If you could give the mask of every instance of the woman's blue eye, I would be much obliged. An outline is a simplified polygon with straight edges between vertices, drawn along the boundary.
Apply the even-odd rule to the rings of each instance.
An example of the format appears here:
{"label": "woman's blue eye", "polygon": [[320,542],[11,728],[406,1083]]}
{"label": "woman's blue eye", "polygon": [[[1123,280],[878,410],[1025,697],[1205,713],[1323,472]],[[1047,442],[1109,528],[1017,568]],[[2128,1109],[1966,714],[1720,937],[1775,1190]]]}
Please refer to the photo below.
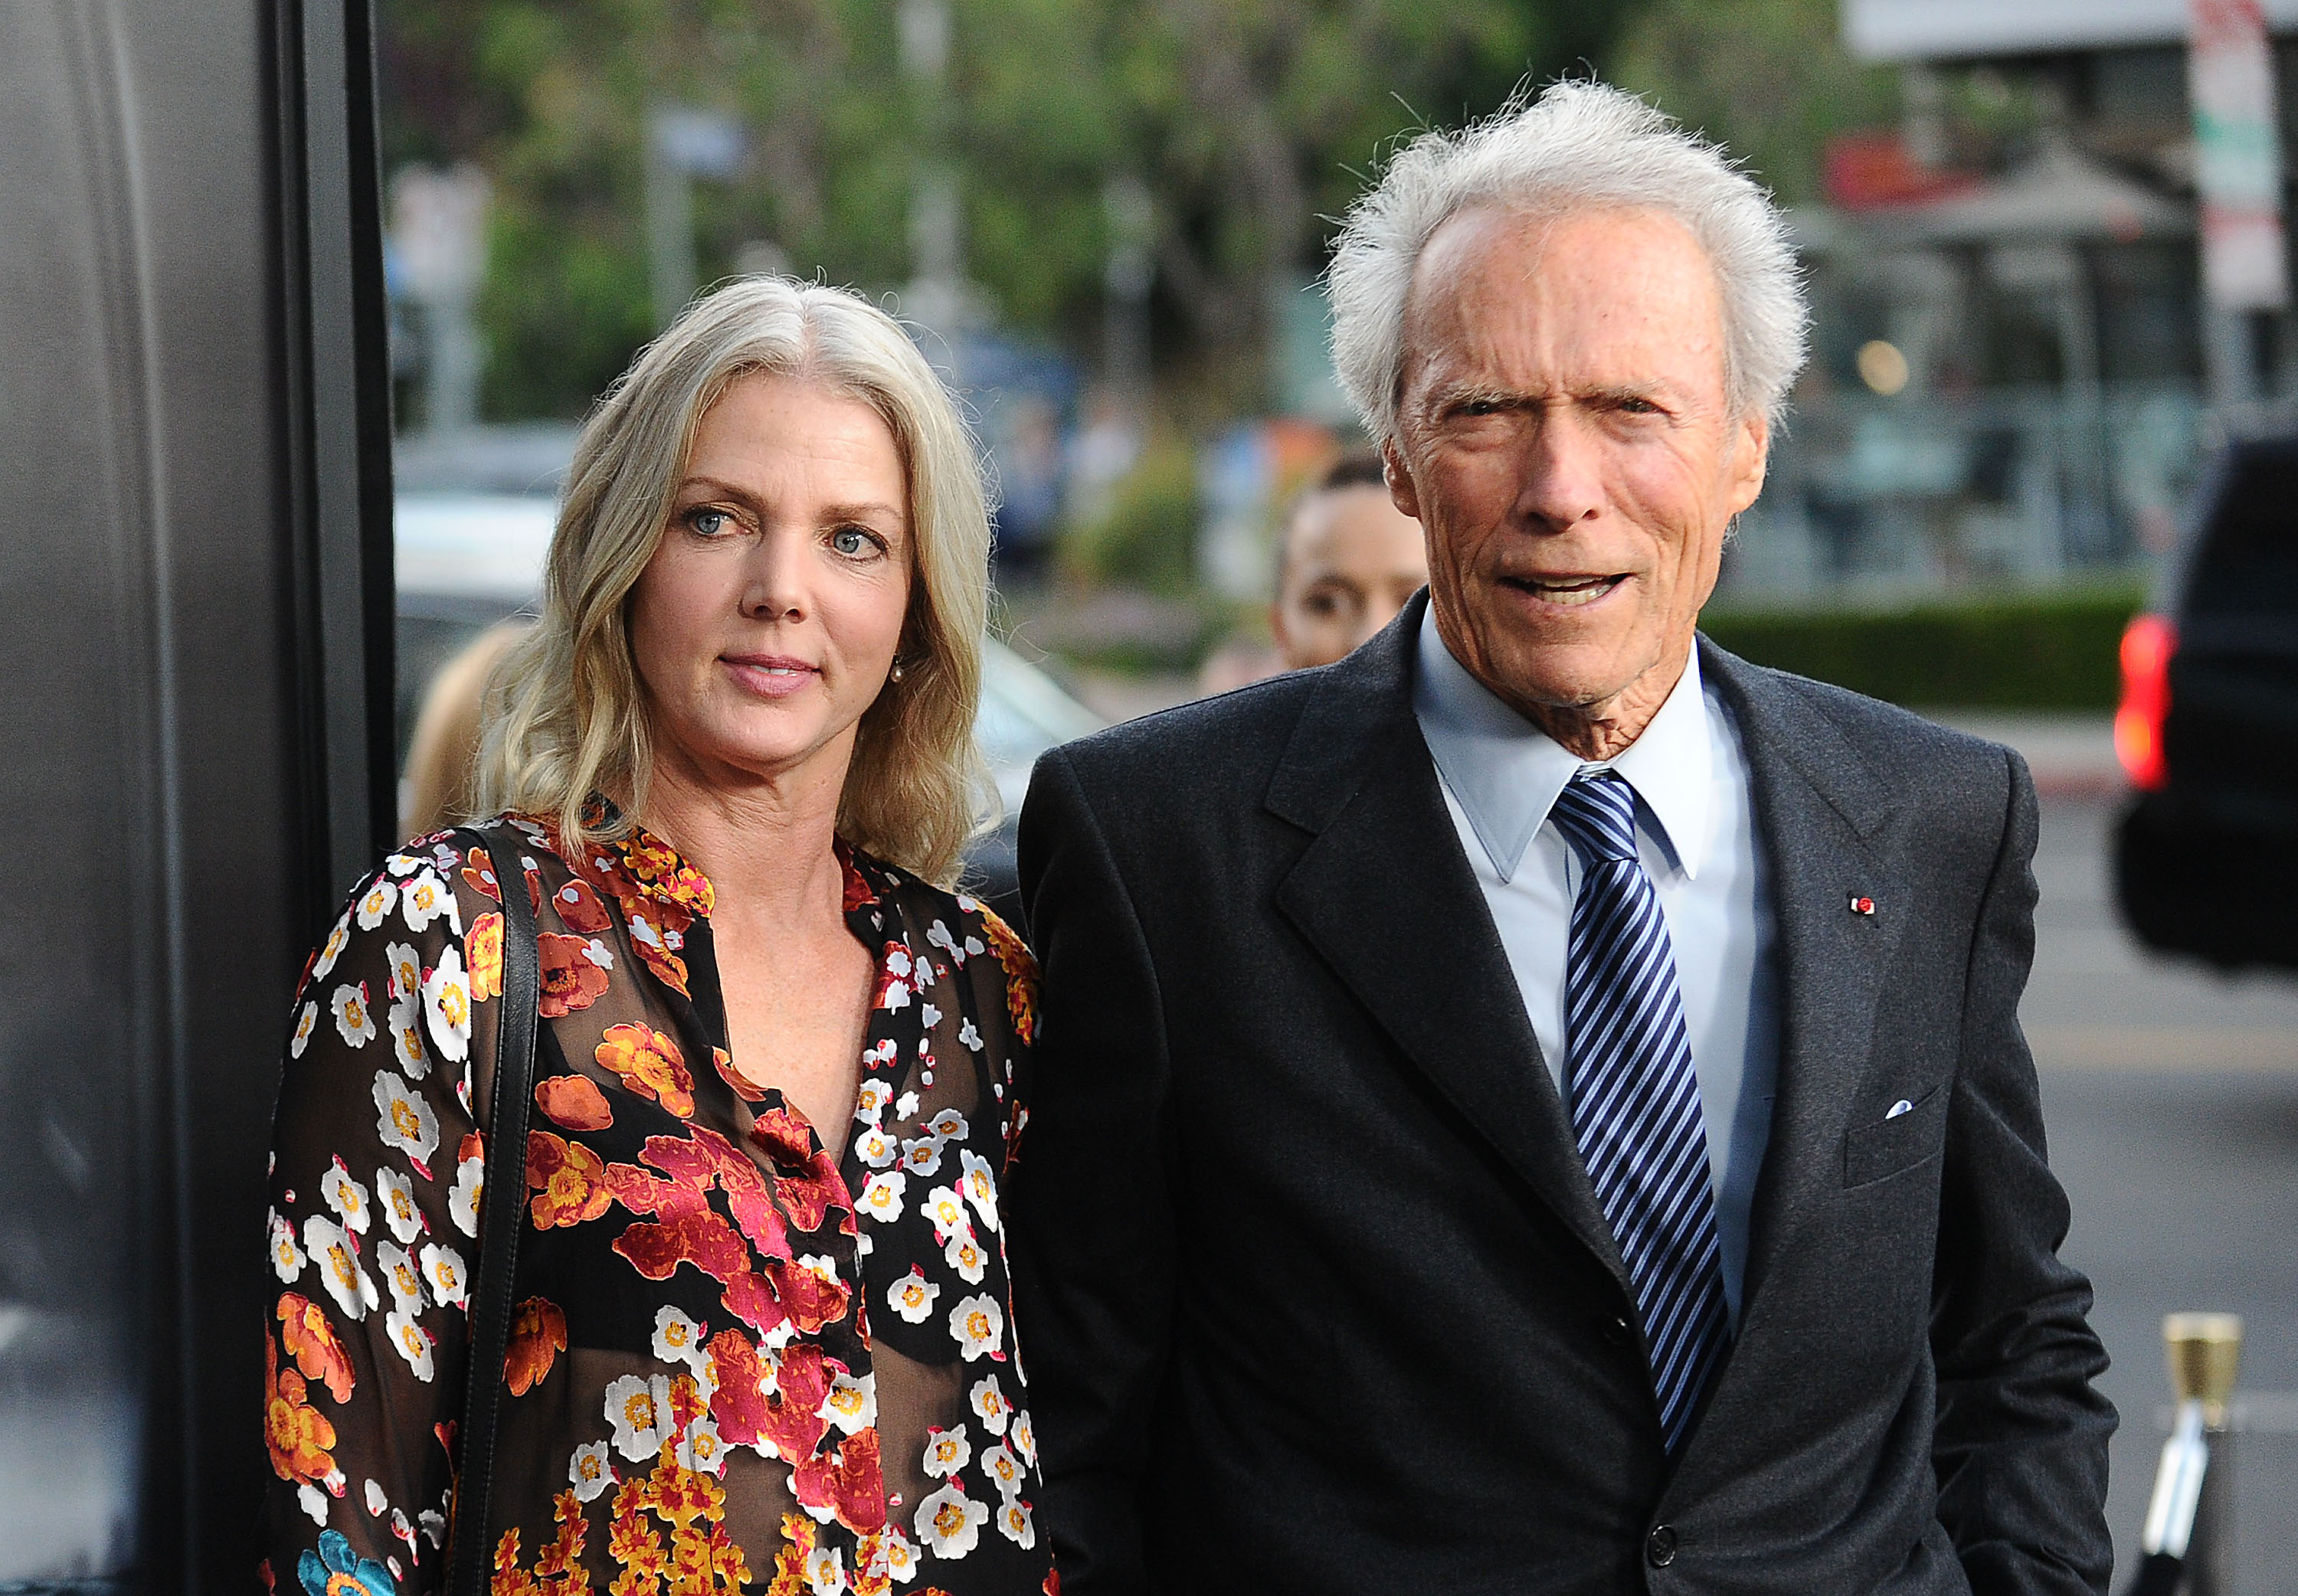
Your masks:
{"label": "woman's blue eye", "polygon": [[832,534],[832,546],[839,554],[852,557],[859,556],[870,551],[873,545],[868,534],[856,528],[848,527],[840,529]]}
{"label": "woman's blue eye", "polygon": [[704,508],[690,512],[688,518],[690,525],[699,534],[707,537],[716,535],[724,530],[729,518],[724,511],[713,509]]}

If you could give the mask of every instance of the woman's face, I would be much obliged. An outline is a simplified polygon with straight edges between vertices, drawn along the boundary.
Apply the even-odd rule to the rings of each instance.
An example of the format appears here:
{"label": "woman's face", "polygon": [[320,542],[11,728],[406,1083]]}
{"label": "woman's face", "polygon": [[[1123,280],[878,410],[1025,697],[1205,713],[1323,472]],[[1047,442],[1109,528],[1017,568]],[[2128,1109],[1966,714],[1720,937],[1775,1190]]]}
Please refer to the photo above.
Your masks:
{"label": "woman's face", "polygon": [[738,380],[704,415],[659,547],[641,574],[629,602],[630,635],[663,773],[715,788],[737,788],[812,770],[841,785],[860,718],[887,685],[907,614],[912,559],[905,475],[893,434],[871,406],[806,381],[755,374]]}

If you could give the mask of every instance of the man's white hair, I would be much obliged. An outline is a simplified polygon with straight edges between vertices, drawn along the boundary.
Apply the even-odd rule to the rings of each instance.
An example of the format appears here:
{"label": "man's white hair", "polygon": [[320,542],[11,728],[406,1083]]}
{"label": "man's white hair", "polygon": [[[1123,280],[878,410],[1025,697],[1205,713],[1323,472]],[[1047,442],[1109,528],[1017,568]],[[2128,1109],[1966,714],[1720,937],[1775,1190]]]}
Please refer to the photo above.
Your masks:
{"label": "man's white hair", "polygon": [[1732,163],[1724,152],[1634,96],[1602,83],[1568,80],[1460,130],[1425,132],[1390,161],[1376,187],[1351,209],[1326,280],[1334,311],[1333,351],[1338,376],[1376,445],[1394,438],[1401,397],[1407,302],[1419,254],[1439,226],[1463,209],[1491,204],[1538,216],[1595,209],[1636,210],[1673,217],[1690,232],[1712,262],[1722,303],[1726,396],[1736,416],[1758,410],[1775,424],[1805,356],[1808,313],[1787,225],[1765,190]]}

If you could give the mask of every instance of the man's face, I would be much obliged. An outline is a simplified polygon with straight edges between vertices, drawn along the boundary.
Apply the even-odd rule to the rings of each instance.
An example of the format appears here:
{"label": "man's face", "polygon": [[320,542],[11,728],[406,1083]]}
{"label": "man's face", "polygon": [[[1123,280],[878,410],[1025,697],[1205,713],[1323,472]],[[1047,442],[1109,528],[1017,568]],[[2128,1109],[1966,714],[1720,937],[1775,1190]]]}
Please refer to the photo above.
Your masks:
{"label": "man's face", "polygon": [[1762,483],[1768,432],[1760,415],[1734,416],[1727,401],[1720,297],[1707,255],[1681,223],[1650,212],[1600,209],[1543,218],[1483,208],[1455,215],[1433,235],[1418,265],[1406,317],[1399,430],[1388,451],[1396,504],[1426,527],[1432,607],[1446,645],[1489,688],[1540,724],[1609,722],[1632,740],[1681,675],[1700,608],[1714,588],[1729,519],[1755,500]]}

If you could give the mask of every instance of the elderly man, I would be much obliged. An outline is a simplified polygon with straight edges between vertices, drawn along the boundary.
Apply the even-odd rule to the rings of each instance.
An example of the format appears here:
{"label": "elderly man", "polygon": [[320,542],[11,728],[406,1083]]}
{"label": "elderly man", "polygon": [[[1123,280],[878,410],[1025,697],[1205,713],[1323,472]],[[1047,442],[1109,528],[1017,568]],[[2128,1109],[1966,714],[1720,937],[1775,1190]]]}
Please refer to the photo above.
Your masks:
{"label": "elderly man", "polygon": [[1331,276],[1341,373],[1385,453],[1392,493],[1426,528],[1429,594],[1346,660],[1101,734],[1043,760],[1021,824],[1021,872],[1046,972],[1037,1071],[1012,1226],[1050,1528],[1067,1592],[2071,1592],[2104,1589],[2107,1404],[2086,1281],[2055,1257],[2069,1211],[2046,1162],[2035,1074],[2015,1014],[2031,951],[2036,798],[2017,756],[1850,694],[1745,664],[1696,636],[1732,519],[1758,495],[1770,433],[1801,356],[1805,315],[1781,219],[1721,154],[1615,90],[1572,83],[1466,133],[1422,137],[1352,214]]}

